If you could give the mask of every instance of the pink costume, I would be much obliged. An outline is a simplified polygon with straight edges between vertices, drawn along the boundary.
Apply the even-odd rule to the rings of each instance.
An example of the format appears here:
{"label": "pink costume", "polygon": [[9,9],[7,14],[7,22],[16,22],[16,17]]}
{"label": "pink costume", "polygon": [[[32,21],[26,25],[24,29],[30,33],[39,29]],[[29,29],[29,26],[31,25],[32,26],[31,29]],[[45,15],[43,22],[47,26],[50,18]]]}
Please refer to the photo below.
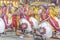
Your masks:
{"label": "pink costume", "polygon": [[41,14],[40,12],[40,21],[42,21],[48,18],[49,16],[49,11],[48,13],[49,10],[50,9],[46,10],[43,10]]}
{"label": "pink costume", "polygon": [[54,18],[51,16],[50,15],[49,21],[52,26],[53,26],[56,31],[60,31],[60,27],[58,21]]}
{"label": "pink costume", "polygon": [[3,16],[2,17],[5,23],[5,27],[7,27],[8,19],[7,21],[8,18],[6,14],[6,12],[7,8],[5,7],[3,7],[2,10],[2,14]]}

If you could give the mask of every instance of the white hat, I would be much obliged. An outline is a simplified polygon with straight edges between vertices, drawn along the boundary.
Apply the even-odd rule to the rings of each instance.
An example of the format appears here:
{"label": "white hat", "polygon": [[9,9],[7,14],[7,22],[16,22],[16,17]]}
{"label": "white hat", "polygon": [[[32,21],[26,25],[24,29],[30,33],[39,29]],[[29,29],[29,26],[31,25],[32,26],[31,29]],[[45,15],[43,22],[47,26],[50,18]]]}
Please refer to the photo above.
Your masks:
{"label": "white hat", "polygon": [[55,6],[54,2],[53,4],[52,2],[51,6]]}

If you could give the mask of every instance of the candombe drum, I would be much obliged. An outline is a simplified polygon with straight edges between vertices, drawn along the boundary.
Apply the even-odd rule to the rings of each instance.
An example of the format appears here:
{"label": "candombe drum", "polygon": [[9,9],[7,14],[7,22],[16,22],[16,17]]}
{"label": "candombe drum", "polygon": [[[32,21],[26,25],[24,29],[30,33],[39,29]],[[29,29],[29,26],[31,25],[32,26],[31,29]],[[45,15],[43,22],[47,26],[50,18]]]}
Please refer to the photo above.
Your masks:
{"label": "candombe drum", "polygon": [[30,16],[29,21],[33,29],[37,29],[38,27],[38,21],[33,17],[31,17]]}
{"label": "candombe drum", "polygon": [[5,24],[2,18],[0,18],[0,33],[3,33],[5,29]]}
{"label": "candombe drum", "polygon": [[21,18],[23,19],[20,19],[20,29],[23,30],[28,31],[26,32],[31,32],[32,31],[31,26],[31,25],[25,18]]}
{"label": "candombe drum", "polygon": [[39,30],[41,31],[39,31],[41,35],[45,38],[49,38],[52,37],[52,29],[50,24],[46,21],[40,24],[39,25],[40,29]]}

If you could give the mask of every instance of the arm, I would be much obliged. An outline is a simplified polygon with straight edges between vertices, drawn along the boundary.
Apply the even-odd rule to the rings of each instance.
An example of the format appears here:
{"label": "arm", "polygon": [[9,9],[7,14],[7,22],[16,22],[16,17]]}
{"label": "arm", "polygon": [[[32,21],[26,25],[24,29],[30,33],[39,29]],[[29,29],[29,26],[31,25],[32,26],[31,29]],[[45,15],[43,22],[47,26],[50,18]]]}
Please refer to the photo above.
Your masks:
{"label": "arm", "polygon": [[49,15],[49,17],[41,22],[42,23],[46,21],[51,17]]}

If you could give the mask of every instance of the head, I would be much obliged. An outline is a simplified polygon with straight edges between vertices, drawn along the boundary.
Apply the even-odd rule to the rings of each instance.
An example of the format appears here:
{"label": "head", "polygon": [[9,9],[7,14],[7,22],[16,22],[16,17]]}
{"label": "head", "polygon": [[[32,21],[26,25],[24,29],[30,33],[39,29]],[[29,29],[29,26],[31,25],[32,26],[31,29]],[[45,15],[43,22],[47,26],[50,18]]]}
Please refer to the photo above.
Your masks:
{"label": "head", "polygon": [[48,4],[43,4],[44,9],[47,9],[48,8]]}

